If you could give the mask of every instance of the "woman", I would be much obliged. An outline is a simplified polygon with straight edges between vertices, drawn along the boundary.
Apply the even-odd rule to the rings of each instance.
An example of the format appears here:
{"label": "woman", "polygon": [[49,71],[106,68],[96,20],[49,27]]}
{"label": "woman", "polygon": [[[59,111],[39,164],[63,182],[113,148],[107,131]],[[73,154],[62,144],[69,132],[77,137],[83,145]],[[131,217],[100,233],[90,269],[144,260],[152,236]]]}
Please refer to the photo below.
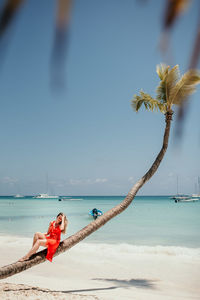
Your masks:
{"label": "woman", "polygon": [[46,259],[47,259],[52,262],[53,255],[55,254],[57,248],[58,248],[60,241],[61,233],[65,234],[67,225],[68,222],[66,217],[62,212],[57,215],[57,216],[56,220],[51,222],[50,222],[48,230],[46,234],[38,232],[34,235],[32,248],[31,249],[26,255],[19,260],[20,262],[28,260],[38,249],[40,246],[47,247],[47,252]]}

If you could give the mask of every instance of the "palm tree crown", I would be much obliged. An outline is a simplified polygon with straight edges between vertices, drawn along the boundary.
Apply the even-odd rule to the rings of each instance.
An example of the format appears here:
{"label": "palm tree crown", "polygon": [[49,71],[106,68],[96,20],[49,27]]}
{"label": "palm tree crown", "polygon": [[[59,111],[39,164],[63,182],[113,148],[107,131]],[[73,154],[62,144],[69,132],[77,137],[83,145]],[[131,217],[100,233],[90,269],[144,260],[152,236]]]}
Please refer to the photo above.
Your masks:
{"label": "palm tree crown", "polygon": [[156,69],[158,75],[160,79],[160,83],[156,90],[156,98],[153,98],[148,94],[140,90],[140,95],[135,95],[132,101],[132,105],[133,109],[137,112],[143,104],[147,110],[154,111],[154,110],[158,111],[159,110],[163,113],[170,112],[173,105],[181,105],[188,97],[190,95],[195,91],[196,85],[200,83],[200,75],[197,70],[189,70],[180,78],[179,66],[177,65],[172,68],[164,64],[159,64]]}

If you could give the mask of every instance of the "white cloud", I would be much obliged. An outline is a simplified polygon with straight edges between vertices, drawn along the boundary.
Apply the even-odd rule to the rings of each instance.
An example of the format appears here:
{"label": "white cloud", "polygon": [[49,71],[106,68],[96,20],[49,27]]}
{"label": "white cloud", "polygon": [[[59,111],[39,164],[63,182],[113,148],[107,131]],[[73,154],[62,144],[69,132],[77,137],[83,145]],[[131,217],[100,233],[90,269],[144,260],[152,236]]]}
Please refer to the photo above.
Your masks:
{"label": "white cloud", "polygon": [[69,183],[71,184],[69,185],[92,185],[90,184],[94,185],[92,184],[104,183],[108,181],[106,178],[95,178],[97,179],[92,180],[94,179],[70,179]]}
{"label": "white cloud", "polygon": [[72,185],[78,185],[82,184],[82,180],[76,179],[70,179],[69,183]]}
{"label": "white cloud", "polygon": [[13,185],[14,184],[19,181],[18,180],[18,179],[7,176],[1,179],[1,183]]}
{"label": "white cloud", "polygon": [[94,181],[97,183],[104,183],[108,181],[106,178],[98,178]]}

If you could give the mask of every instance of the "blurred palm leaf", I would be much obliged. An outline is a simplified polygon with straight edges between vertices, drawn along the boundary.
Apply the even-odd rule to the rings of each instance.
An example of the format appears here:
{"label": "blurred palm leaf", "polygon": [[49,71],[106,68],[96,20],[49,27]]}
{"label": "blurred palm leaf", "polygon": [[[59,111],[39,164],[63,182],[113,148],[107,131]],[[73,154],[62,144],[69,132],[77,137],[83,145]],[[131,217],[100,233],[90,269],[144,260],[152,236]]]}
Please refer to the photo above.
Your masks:
{"label": "blurred palm leaf", "polygon": [[57,8],[58,6],[57,13],[57,28],[65,29],[66,26],[69,22],[70,17],[70,13],[71,1],[73,0],[57,0]]}
{"label": "blurred palm leaf", "polygon": [[[196,69],[199,61],[200,53],[200,10],[199,13],[197,28],[196,36],[190,61],[189,65],[189,69]],[[183,132],[183,128],[182,124],[184,120],[184,118],[188,110],[188,105],[187,101],[184,101],[184,104],[179,107],[177,123],[176,128],[176,135],[180,137],[179,138],[181,137]]]}
{"label": "blurred palm leaf", "polygon": [[13,20],[19,7],[21,6],[24,1],[25,0],[9,0],[7,1],[6,1],[3,9],[1,14],[0,21],[0,37],[3,36],[9,26]]}
{"label": "blurred palm leaf", "polygon": [[[175,22],[178,18],[181,13],[187,9],[188,5],[191,0],[166,0],[166,5],[164,10],[163,23],[163,33],[162,33],[159,46],[162,52],[166,52],[168,48],[168,52],[169,50],[169,32],[171,28]],[[171,57],[172,55],[172,53],[168,53]]]}
{"label": "blurred palm leaf", "polygon": [[164,29],[166,30],[170,28],[173,24],[177,18],[180,14],[181,13],[187,8],[190,1],[188,0],[167,0],[167,2],[164,19]]}
{"label": "blurred palm leaf", "polygon": [[199,62],[200,50],[200,10],[199,12],[198,23],[197,25],[196,36],[194,44],[192,53],[189,66],[189,69],[193,69],[197,68],[198,60]]}
{"label": "blurred palm leaf", "polygon": [[52,52],[51,63],[51,83],[52,81],[54,87],[63,87],[65,82],[64,77],[64,73],[65,61],[67,52],[69,36],[69,26],[70,12],[72,0],[57,0],[57,6],[56,25],[54,43]]}

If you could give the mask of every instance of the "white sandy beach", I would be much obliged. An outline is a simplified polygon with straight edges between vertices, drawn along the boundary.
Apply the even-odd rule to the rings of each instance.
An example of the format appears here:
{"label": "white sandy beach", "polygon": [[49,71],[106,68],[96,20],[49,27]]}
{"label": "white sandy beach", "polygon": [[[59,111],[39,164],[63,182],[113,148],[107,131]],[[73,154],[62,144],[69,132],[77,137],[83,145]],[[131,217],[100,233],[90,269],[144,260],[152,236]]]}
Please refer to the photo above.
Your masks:
{"label": "white sandy beach", "polygon": [[[53,263],[47,261],[28,270],[0,281],[0,299],[24,299],[28,298],[33,300],[40,299],[99,299],[104,300],[127,299],[141,300],[152,299],[152,300],[199,299],[200,291],[199,281],[200,271],[200,262],[198,250],[194,250],[192,255],[187,253],[187,249],[179,251],[177,247],[168,248],[160,247],[136,247],[129,245],[91,244],[81,243],[68,251],[54,258]],[[8,238],[0,238],[1,244],[0,266],[14,262],[26,252],[29,243],[31,243],[31,239],[24,239],[20,238],[20,246],[17,237],[8,243]],[[6,245],[3,245],[3,241],[7,241]]]}

